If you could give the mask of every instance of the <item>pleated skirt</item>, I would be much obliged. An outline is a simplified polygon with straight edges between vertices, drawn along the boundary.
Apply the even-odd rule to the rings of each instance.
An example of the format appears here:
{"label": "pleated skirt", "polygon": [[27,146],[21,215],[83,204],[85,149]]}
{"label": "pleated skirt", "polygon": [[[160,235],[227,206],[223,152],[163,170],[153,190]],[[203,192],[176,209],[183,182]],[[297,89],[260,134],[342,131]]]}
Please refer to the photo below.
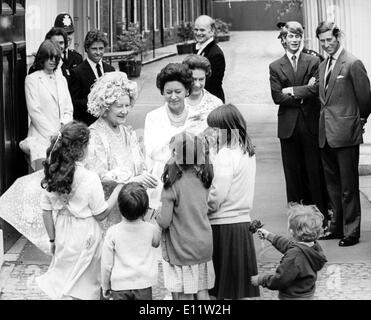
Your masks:
{"label": "pleated skirt", "polygon": [[246,297],[256,297],[260,296],[259,287],[251,285],[250,277],[258,274],[256,256],[254,242],[252,234],[249,230],[250,223],[238,223],[234,224],[212,225],[213,239],[213,261],[215,272],[215,283],[214,288],[210,290],[210,295],[214,296],[218,299],[240,299]]}

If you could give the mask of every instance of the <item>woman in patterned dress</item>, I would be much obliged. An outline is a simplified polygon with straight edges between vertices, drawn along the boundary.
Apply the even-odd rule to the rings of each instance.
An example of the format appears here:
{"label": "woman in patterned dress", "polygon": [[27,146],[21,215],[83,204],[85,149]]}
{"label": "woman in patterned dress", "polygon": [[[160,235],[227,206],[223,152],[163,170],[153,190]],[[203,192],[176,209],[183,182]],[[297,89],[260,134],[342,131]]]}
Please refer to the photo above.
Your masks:
{"label": "woman in patterned dress", "polygon": [[[153,188],[157,186],[157,181],[152,174],[146,171],[144,157],[139,144],[135,131],[129,126],[125,125],[127,115],[134,105],[137,94],[137,85],[134,81],[128,80],[127,75],[122,72],[111,72],[98,79],[92,88],[88,98],[88,112],[99,118],[90,126],[91,136],[89,147],[89,153],[84,163],[88,169],[96,172],[100,178],[107,198],[118,183],[138,182],[147,188]],[[120,221],[122,216],[116,206],[111,214],[103,224],[105,228]]]}

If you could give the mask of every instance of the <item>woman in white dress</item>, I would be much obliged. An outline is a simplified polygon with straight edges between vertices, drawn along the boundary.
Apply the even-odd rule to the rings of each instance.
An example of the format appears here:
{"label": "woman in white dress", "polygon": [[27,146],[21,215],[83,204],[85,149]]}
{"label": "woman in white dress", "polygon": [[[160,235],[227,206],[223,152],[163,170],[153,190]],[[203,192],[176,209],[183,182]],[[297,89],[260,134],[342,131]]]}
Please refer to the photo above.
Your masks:
{"label": "woman in white dress", "polygon": [[[185,130],[197,135],[207,135],[205,128],[208,128],[206,120],[209,112],[218,105],[219,101],[209,94],[202,87],[199,80],[194,87],[194,80],[193,71],[184,63],[169,63],[157,76],[157,86],[166,101],[164,105],[148,113],[145,120],[144,135],[144,142],[146,157],[147,170],[153,173],[156,178],[160,182],[157,187],[149,192],[150,207],[157,210],[160,206],[160,198],[162,189],[161,176],[164,170],[165,164],[171,155],[169,144],[172,137]],[[196,91],[195,95],[191,97],[194,89]]]}
{"label": "woman in white dress", "polygon": [[107,202],[104,199],[104,192],[98,175],[84,168],[81,162],[87,154],[87,147],[90,133],[88,128],[85,124],[74,121],[62,127],[60,133],[53,138],[50,146],[47,151],[47,159],[44,165],[44,177],[41,182],[44,191],[41,200],[41,207],[43,211],[43,217],[50,243],[50,250],[53,258],[47,272],[35,279],[42,290],[52,299],[71,299],[98,300],[100,296],[100,267],[101,249],[103,237],[103,231],[98,222],[106,218],[117,201],[117,197],[122,185],[117,185]]}
{"label": "woman in white dress", "polygon": [[[137,85],[134,81],[128,80],[127,75],[122,72],[111,72],[98,79],[92,88],[88,98],[88,112],[99,118],[90,126],[91,136],[89,147],[89,152],[88,156],[84,162],[86,167],[90,170],[95,171],[100,177],[107,198],[117,183],[127,183],[133,181],[141,183],[146,188],[153,188],[157,186],[157,181],[153,175],[146,171],[145,161],[135,131],[129,126],[125,124],[127,115],[134,106],[135,100],[137,96]],[[117,222],[121,221],[122,216],[119,212],[118,208],[115,209],[104,224],[105,228]]]}
{"label": "woman in white dress", "polygon": [[26,77],[25,82],[25,94],[28,113],[30,121],[27,138],[20,142],[20,148],[30,157],[29,161],[32,168],[36,171],[42,169],[42,163],[46,157],[46,150],[49,145],[51,136],[57,134],[61,126],[73,120],[73,106],[66,79],[61,72],[56,72],[61,58],[61,53],[59,48],[52,40],[45,40],[40,46],[36,55],[34,66],[36,71]]}
{"label": "woman in white dress", "polygon": [[[136,181],[143,184],[147,188],[153,188],[157,186],[157,180],[146,170],[145,161],[134,130],[125,124],[126,116],[133,106],[137,93],[137,86],[135,82],[128,80],[126,74],[121,72],[112,72],[106,74],[96,82],[90,93],[88,107],[90,112],[100,118],[90,126],[91,137],[88,148],[88,154],[83,163],[86,168],[97,173],[102,183],[106,199],[108,199],[117,184],[132,181]],[[41,215],[42,210],[40,204],[42,191],[40,183],[44,173],[40,170],[32,174],[19,178],[0,198],[0,216],[14,227],[28,239],[46,253],[49,253],[48,246],[48,239]],[[116,205],[110,215],[101,223],[105,230],[111,225],[121,221],[121,215]]]}

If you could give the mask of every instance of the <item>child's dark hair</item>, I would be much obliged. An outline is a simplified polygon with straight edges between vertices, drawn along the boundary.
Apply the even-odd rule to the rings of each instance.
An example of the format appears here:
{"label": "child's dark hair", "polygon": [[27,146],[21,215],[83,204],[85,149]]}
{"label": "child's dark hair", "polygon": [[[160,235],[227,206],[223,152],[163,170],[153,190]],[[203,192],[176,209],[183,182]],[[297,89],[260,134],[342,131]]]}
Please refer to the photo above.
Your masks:
{"label": "child's dark hair", "polygon": [[222,146],[226,143],[228,147],[231,146],[232,138],[237,139],[244,153],[248,152],[250,157],[255,154],[255,149],[250,138],[247,133],[247,126],[246,122],[241,113],[233,104],[225,104],[218,107],[209,113],[207,119],[207,123],[209,127],[221,129],[221,133],[219,138],[222,137]]}
{"label": "child's dark hair", "polygon": [[173,137],[170,142],[170,147],[173,153],[172,157],[165,166],[163,174],[161,178],[164,184],[164,188],[166,189],[172,186],[177,180],[181,178],[183,172],[190,169],[195,170],[196,175],[202,182],[205,188],[209,188],[214,176],[213,171],[213,167],[209,159],[209,155],[206,151],[207,145],[207,141],[204,139],[187,132],[182,132]]}
{"label": "child's dark hair", "polygon": [[149,204],[149,199],[146,190],[140,183],[135,182],[131,182],[123,186],[118,196],[118,205],[121,213],[126,219],[130,221],[134,221],[139,218],[144,216],[148,208]]}
{"label": "child's dark hair", "polygon": [[41,182],[41,187],[50,192],[56,192],[60,194],[69,194],[71,190],[76,166],[75,162],[82,159],[85,153],[89,140],[90,130],[84,123],[73,121],[61,127],[59,134],[51,138],[51,143],[47,151],[47,158],[43,163],[45,176]]}

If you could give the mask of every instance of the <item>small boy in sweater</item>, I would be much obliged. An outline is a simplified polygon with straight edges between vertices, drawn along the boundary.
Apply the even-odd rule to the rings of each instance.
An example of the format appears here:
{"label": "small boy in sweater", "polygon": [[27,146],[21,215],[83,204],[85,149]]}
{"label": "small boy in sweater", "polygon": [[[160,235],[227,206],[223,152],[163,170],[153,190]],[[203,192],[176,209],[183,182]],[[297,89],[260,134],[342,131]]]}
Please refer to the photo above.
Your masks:
{"label": "small boy in sweater", "polygon": [[322,226],[323,216],[315,205],[305,205],[293,203],[290,206],[288,213],[289,232],[292,235],[294,242],[282,236],[276,235],[262,228],[257,231],[260,238],[269,240],[277,250],[284,254],[279,265],[276,270],[275,274],[257,275],[251,277],[251,283],[256,286],[260,285],[279,292],[278,298],[283,300],[290,299],[309,299],[313,298],[315,290],[315,283],[317,279],[317,272],[322,269],[327,260],[320,245],[316,241],[323,231]]}
{"label": "small boy in sweater", "polygon": [[161,236],[161,231],[158,226],[149,222],[145,222],[143,218],[147,210],[149,201],[146,190],[140,183],[132,182],[125,185],[120,192],[118,198],[118,204],[120,211],[123,216],[123,220],[119,223],[110,227],[107,231],[102,249],[101,270],[101,284],[104,299],[110,298],[113,300],[152,300],[152,286],[157,283],[157,275],[158,265],[153,247],[159,247]]}

